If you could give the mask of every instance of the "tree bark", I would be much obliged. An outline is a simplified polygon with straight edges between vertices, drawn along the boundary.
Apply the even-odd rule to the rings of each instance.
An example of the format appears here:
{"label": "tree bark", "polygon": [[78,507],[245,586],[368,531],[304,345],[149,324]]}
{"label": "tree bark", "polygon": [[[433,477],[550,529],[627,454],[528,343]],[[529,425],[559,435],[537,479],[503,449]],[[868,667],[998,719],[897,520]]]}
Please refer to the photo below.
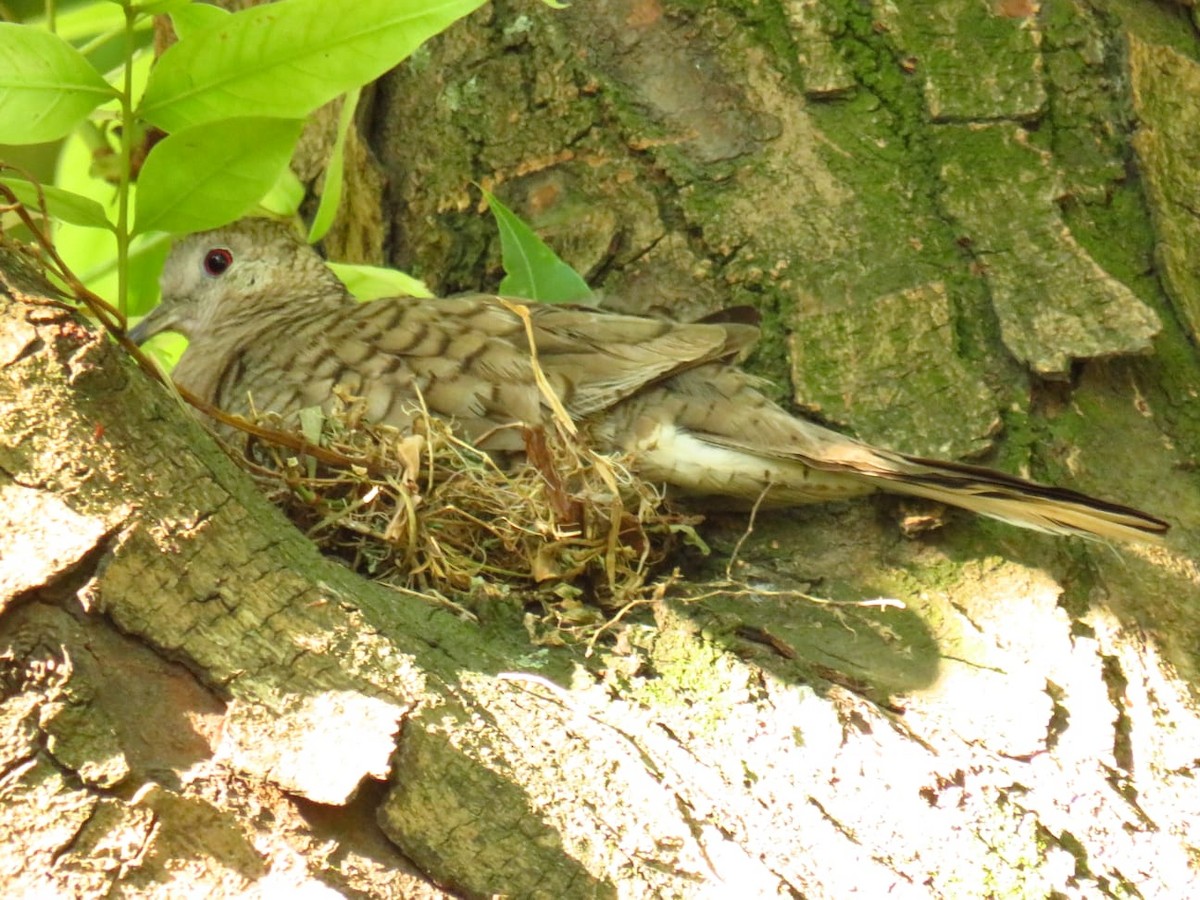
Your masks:
{"label": "tree bark", "polygon": [[[604,0],[559,11],[498,2],[456,27],[382,82],[364,119],[354,200],[333,254],[369,256],[384,233],[390,257],[445,291],[488,286],[499,252],[472,182],[493,188],[602,288],[607,306],[688,317],[751,301],[766,315],[758,372],[793,381],[795,402],[868,439],[909,451],[973,457],[1150,509],[1176,525],[1167,546],[1106,549],[955,515],[933,533],[902,538],[896,519],[929,515],[871,500],[758,519],[744,543],[745,518],[714,517],[704,532],[715,552],[685,573],[700,601],[671,591],[625,618],[596,650],[531,644],[519,599],[479,607],[479,625],[363,580],[314,552],[167,393],[15,274],[0,299],[0,549],[3,880],[20,889],[161,894],[175,877],[220,894],[302,887],[378,896],[439,895],[429,880],[463,896],[1191,896],[1197,886],[1200,716],[1195,697],[1200,608],[1196,295],[1191,249],[1200,246],[1196,36],[1182,8],[1082,2],[841,6],[809,0],[736,4]],[[745,590],[702,591],[728,565]],[[378,208],[365,186],[381,176],[388,187]]]}

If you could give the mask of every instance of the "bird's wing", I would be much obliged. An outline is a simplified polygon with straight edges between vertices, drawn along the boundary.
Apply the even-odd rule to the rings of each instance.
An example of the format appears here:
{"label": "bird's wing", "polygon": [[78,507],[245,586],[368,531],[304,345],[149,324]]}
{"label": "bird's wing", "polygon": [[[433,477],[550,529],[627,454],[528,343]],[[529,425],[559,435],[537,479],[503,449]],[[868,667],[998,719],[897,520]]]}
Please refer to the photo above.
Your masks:
{"label": "bird's wing", "polygon": [[243,405],[248,392],[258,408],[283,412],[328,403],[337,384],[366,400],[368,420],[407,427],[418,397],[433,414],[457,421],[471,438],[512,422],[534,423],[542,419],[544,402],[531,361],[530,334],[544,380],[573,419],[579,419],[611,407],[649,384],[705,362],[735,356],[755,340],[757,329],[743,324],[676,324],[575,308],[520,303],[482,295],[429,300],[385,299],[329,311],[260,333],[246,347],[238,364],[228,366],[220,391],[225,405]]}
{"label": "bird's wing", "polygon": [[553,384],[557,380],[565,386],[564,405],[576,419],[608,408],[647,386],[705,363],[739,356],[755,342],[759,333],[755,326],[738,323],[709,323],[684,324],[547,305],[530,306],[534,341],[540,365]]}

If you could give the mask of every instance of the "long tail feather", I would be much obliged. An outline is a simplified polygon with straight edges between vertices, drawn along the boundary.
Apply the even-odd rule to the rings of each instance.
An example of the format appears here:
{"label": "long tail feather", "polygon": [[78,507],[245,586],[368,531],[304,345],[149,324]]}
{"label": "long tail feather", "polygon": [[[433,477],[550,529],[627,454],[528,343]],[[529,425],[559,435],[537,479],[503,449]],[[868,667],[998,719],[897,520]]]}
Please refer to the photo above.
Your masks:
{"label": "long tail feather", "polygon": [[1050,533],[1076,535],[1094,539],[1160,542],[1170,526],[1164,521],[1131,507],[1096,498],[1068,489],[1043,485],[985,468],[882,451],[875,451],[903,462],[894,473],[879,471],[874,474],[886,482],[884,490],[932,499],[1017,525]]}

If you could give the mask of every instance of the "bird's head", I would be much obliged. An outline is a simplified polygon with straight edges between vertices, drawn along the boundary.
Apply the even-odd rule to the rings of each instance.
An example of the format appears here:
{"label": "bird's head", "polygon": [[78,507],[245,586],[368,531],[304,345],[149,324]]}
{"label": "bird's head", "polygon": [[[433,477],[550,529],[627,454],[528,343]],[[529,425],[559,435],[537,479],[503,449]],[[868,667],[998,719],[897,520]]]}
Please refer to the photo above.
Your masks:
{"label": "bird's head", "polygon": [[192,341],[217,334],[222,326],[244,321],[275,308],[313,301],[314,297],[341,303],[347,295],[344,288],[313,249],[283,223],[265,219],[246,219],[232,225],[188,236],[178,241],[167,258],[161,278],[162,302],[128,334],[139,345],[160,332],[175,331]]}

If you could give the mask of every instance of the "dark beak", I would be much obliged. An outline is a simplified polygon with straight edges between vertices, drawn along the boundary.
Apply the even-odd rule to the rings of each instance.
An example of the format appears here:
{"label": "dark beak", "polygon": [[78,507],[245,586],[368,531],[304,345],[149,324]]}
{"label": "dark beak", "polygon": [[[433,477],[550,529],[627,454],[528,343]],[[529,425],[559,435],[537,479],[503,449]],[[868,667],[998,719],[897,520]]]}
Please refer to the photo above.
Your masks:
{"label": "dark beak", "polygon": [[170,307],[160,304],[142,319],[139,324],[130,330],[127,335],[131,341],[140,346],[152,337],[162,332],[172,330],[175,320],[174,310]]}

